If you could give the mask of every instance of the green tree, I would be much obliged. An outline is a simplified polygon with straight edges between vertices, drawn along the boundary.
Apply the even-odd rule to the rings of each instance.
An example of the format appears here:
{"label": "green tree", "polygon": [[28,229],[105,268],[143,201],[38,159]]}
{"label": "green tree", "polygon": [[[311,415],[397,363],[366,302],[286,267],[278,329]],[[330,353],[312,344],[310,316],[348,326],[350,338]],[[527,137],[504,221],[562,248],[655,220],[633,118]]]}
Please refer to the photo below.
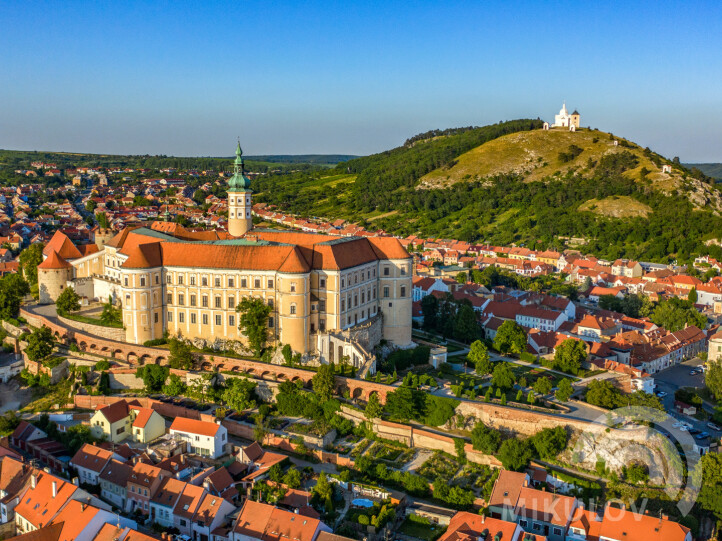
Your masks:
{"label": "green tree", "polygon": [[227,378],[225,383],[226,387],[222,393],[222,401],[231,408],[237,411],[241,411],[253,408],[257,405],[254,399],[257,384],[253,381],[244,377],[237,378]]}
{"label": "green tree", "polygon": [[592,380],[587,386],[587,391],[584,399],[590,404],[609,409],[613,409],[619,405],[619,392],[609,380]]}
{"label": "green tree", "polygon": [[471,345],[470,350],[467,356],[468,360],[474,364],[477,374],[484,375],[491,373],[493,366],[486,346],[480,340],[476,340]]}
{"label": "green tree", "polygon": [[169,363],[170,367],[175,369],[190,370],[193,368],[196,363],[196,357],[189,344],[182,340],[173,337],[168,340],[169,350]]}
{"label": "green tree", "polygon": [[283,483],[292,489],[296,489],[300,488],[301,484],[301,474],[298,469],[294,467],[290,467],[287,471],[283,478]]}
{"label": "green tree", "polygon": [[313,501],[325,506],[325,511],[328,512],[332,511],[333,486],[329,483],[325,472],[320,472],[316,485],[312,488],[312,495]]}
{"label": "green tree", "polygon": [[544,460],[553,459],[566,448],[568,437],[566,432],[563,427],[559,426],[554,428],[546,428],[535,434],[531,439],[531,443],[535,449],[538,456]]}
{"label": "green tree", "polygon": [[36,362],[41,361],[48,357],[52,352],[54,348],[52,331],[46,326],[42,326],[31,333],[27,340],[27,345],[25,352],[30,360]]}
{"label": "green tree", "polygon": [[459,308],[456,314],[454,325],[454,337],[458,340],[468,343],[477,338],[480,334],[480,328],[477,323],[475,311],[471,305],[464,303]]}
{"label": "green tree", "polygon": [[239,322],[239,328],[247,338],[250,347],[260,356],[266,344],[268,332],[269,317],[272,311],[271,306],[267,305],[262,299],[256,298],[244,297],[235,310],[240,313]]}
{"label": "green tree", "polygon": [[380,417],[383,410],[383,408],[381,404],[377,393],[373,392],[369,397],[367,404],[365,408],[364,415],[369,421]]}
{"label": "green tree", "polygon": [[504,390],[508,390],[512,388],[515,382],[515,376],[508,363],[504,362],[497,362],[492,375],[492,384],[495,386]]}
{"label": "green tree", "polygon": [[555,393],[555,397],[560,401],[564,402],[568,401],[573,393],[573,389],[572,384],[570,380],[565,378],[558,383],[558,387]]}
{"label": "green tree", "polygon": [[544,396],[550,393],[552,389],[552,384],[550,378],[544,376],[540,376],[535,382],[533,386],[534,391],[539,395]]}
{"label": "green tree", "polygon": [[150,393],[160,392],[169,374],[169,367],[152,364],[138,367],[136,371],[136,376],[143,380],[145,390]]}
{"label": "green tree", "polygon": [[455,280],[456,278],[457,283],[462,284],[466,284],[467,280],[467,273],[465,272],[461,271],[456,274]]}
{"label": "green tree", "polygon": [[696,287],[693,287],[689,292],[688,296],[687,298],[690,303],[695,304],[697,303],[698,297]]}
{"label": "green tree", "polygon": [[106,325],[122,325],[122,311],[120,307],[115,307],[110,299],[103,305],[103,309],[100,318],[101,322]]}
{"label": "green tree", "polygon": [[497,331],[494,341],[494,347],[503,354],[513,353],[518,354],[526,350],[527,339],[523,328],[514,321],[510,320],[506,320],[501,325]]}
{"label": "green tree", "polygon": [[38,281],[37,274],[37,267],[43,260],[43,254],[44,244],[39,243],[35,244],[32,244],[21,252],[19,256],[19,264],[20,270],[30,285],[37,285]]}
{"label": "green tree", "polygon": [[505,469],[519,471],[526,467],[533,455],[531,446],[527,440],[521,440],[514,438],[503,441],[496,456],[502,463]]}
{"label": "green tree", "polygon": [[649,480],[649,476],[645,465],[633,463],[626,467],[626,477],[628,481],[632,484],[645,483]]}
{"label": "green tree", "polygon": [[185,382],[181,378],[181,377],[175,374],[170,374],[168,381],[168,384],[162,387],[162,392],[169,396],[181,396],[185,394],[187,390],[187,386]]}
{"label": "green tree", "polygon": [[472,447],[476,450],[483,452],[484,454],[491,455],[497,452],[501,443],[501,434],[496,430],[486,426],[479,421],[472,430],[471,435]]}
{"label": "green tree", "polygon": [[433,295],[427,295],[421,299],[421,306],[423,317],[423,329],[428,331],[437,329],[438,325],[438,319],[439,303],[437,298]]}
{"label": "green tree", "polygon": [[334,366],[331,364],[322,364],[312,379],[313,390],[320,404],[322,404],[332,398],[335,383]]}
{"label": "green tree", "polygon": [[581,368],[583,363],[587,358],[587,353],[585,344],[583,341],[570,338],[565,340],[555,349],[554,364],[555,368],[568,373],[577,374]]}
{"label": "green tree", "polygon": [[722,454],[714,453],[708,453],[701,457],[693,473],[692,474],[696,480],[697,486],[701,486],[696,503],[699,508],[713,514],[718,520],[722,520],[722,499],[719,494],[722,494]]}
{"label": "green tree", "polygon": [[705,384],[714,397],[718,400],[722,400],[722,365],[718,362],[708,362],[708,368],[705,373]]}
{"label": "green tree", "polygon": [[7,320],[17,317],[21,303],[21,298],[16,288],[15,288],[3,278],[0,282],[0,319]]}
{"label": "green tree", "polygon": [[56,300],[56,308],[59,314],[68,314],[76,311],[80,309],[80,298],[72,287],[66,287]]}

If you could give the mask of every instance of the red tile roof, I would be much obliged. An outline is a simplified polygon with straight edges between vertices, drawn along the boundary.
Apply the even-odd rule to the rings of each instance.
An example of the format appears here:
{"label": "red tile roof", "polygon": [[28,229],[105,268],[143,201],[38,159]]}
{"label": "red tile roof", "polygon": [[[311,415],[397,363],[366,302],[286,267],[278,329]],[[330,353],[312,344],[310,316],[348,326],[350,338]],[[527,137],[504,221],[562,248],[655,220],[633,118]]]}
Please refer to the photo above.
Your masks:
{"label": "red tile roof", "polygon": [[213,437],[216,435],[220,427],[218,423],[197,420],[181,417],[176,417],[173,422],[170,428],[171,431],[176,431]]}
{"label": "red tile roof", "polygon": [[52,270],[70,268],[73,266],[60,256],[55,250],[51,250],[49,254],[45,260],[39,264],[37,268],[41,269]]}

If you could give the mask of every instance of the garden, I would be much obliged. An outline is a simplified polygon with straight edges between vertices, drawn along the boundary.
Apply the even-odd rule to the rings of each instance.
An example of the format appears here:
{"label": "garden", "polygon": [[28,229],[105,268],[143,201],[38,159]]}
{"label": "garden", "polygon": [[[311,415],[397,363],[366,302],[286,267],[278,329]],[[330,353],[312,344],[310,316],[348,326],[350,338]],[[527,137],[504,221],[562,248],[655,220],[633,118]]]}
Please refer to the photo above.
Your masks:
{"label": "garden", "polygon": [[416,515],[412,513],[408,515],[399,528],[399,532],[407,536],[412,537],[426,541],[435,541],[446,531],[447,527],[432,523],[428,518]]}

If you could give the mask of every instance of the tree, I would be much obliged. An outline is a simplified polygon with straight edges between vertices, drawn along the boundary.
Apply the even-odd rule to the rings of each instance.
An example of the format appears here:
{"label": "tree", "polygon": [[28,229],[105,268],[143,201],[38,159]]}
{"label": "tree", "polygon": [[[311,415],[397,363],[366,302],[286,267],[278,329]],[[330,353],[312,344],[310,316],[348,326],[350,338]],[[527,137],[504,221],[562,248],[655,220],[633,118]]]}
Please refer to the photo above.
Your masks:
{"label": "tree", "polygon": [[688,296],[687,298],[690,303],[695,304],[697,303],[698,297],[696,287],[693,287],[689,292]]}
{"label": "tree", "polygon": [[496,456],[502,463],[505,469],[519,471],[527,466],[533,455],[531,447],[527,440],[509,439],[502,443]]}
{"label": "tree", "polygon": [[17,317],[21,303],[21,298],[16,288],[13,287],[5,278],[0,281],[0,319],[7,320]]}
{"label": "tree", "polygon": [[325,472],[320,472],[316,485],[312,488],[312,497],[314,501],[324,505],[326,513],[332,511],[332,506],[330,507],[330,502],[332,502],[333,492],[333,488],[328,481]]}
{"label": "tree", "polygon": [[321,404],[331,399],[333,395],[335,381],[334,368],[332,364],[322,364],[312,379],[312,384],[313,390]]}
{"label": "tree", "polygon": [[558,401],[567,402],[573,393],[573,389],[572,384],[570,380],[565,378],[559,382],[557,390],[554,394]]}
{"label": "tree", "polygon": [[705,373],[705,383],[709,390],[717,400],[722,399],[722,365],[718,362],[708,362],[708,368]]}
{"label": "tree", "polygon": [[387,393],[387,397],[385,407],[385,411],[393,418],[401,420],[419,419],[423,417],[425,412],[425,393],[415,390],[407,386],[400,386],[395,391]]}
{"label": "tree", "polygon": [[265,304],[262,299],[256,298],[244,297],[235,310],[240,313],[239,322],[239,328],[247,338],[249,346],[260,356],[265,346],[267,338],[269,317],[272,310],[271,306]]}
{"label": "tree", "polygon": [[583,341],[570,338],[565,340],[555,349],[554,364],[554,368],[561,370],[568,373],[577,374],[581,368],[583,363],[587,358],[587,354],[586,347]]}
{"label": "tree", "polygon": [[471,345],[467,358],[474,364],[477,374],[484,375],[491,373],[493,366],[486,346],[480,340],[476,340]]}
{"label": "tree", "polygon": [[80,309],[80,298],[72,287],[66,287],[56,300],[56,307],[58,314],[68,314],[76,311]]}
{"label": "tree", "polygon": [[364,415],[369,421],[380,417],[383,410],[383,408],[381,404],[377,393],[373,392],[369,397],[367,404],[365,408]]}
{"label": "tree", "polygon": [[285,485],[292,489],[300,488],[301,484],[301,474],[297,468],[291,466],[287,471],[282,480]]}
{"label": "tree", "polygon": [[461,271],[456,274],[455,280],[456,278],[457,283],[462,284],[466,284],[467,280],[468,277],[466,272]]}
{"label": "tree", "polygon": [[585,399],[588,403],[609,409],[613,409],[619,405],[618,398],[618,391],[609,380],[593,380],[588,383]]}
{"label": "tree", "polygon": [[176,369],[189,370],[194,367],[196,360],[195,356],[191,349],[190,345],[184,341],[176,338],[170,338],[168,341],[170,355],[169,356],[169,363],[170,367]]}
{"label": "tree", "polygon": [[19,256],[19,269],[31,285],[37,285],[38,281],[37,274],[37,267],[43,260],[43,254],[44,244],[40,243],[32,244],[21,252]]}
{"label": "tree", "polygon": [[122,325],[122,310],[114,305],[109,297],[108,302],[103,305],[103,310],[100,317],[101,322],[106,325]]}
{"label": "tree", "polygon": [[544,396],[550,393],[552,389],[552,384],[550,378],[544,376],[540,376],[535,382],[533,386],[534,391],[539,395]]}
{"label": "tree", "polygon": [[508,390],[512,388],[515,382],[515,376],[508,363],[504,362],[497,362],[493,372],[492,379],[493,385],[504,390]]}
{"label": "tree", "polygon": [[501,435],[499,431],[486,426],[479,421],[472,430],[471,435],[472,447],[476,450],[483,452],[484,454],[491,455],[498,451],[501,441]]}
{"label": "tree", "polygon": [[477,323],[476,314],[473,308],[470,304],[464,303],[459,307],[454,324],[454,335],[456,339],[465,342],[470,342],[478,337],[480,333],[480,329]]}
{"label": "tree", "polygon": [[170,374],[168,384],[162,387],[162,392],[167,395],[172,396],[180,396],[186,393],[187,387],[186,383],[181,379],[181,377],[175,374]]}
{"label": "tree", "polygon": [[636,484],[648,481],[649,477],[646,467],[641,464],[633,463],[626,467],[626,477],[628,481],[632,484]]}
{"label": "tree", "polygon": [[437,298],[433,295],[427,295],[421,299],[421,306],[423,317],[423,323],[422,325],[424,330],[433,330],[437,328],[438,324],[438,319],[439,303]]}
{"label": "tree", "polygon": [[714,453],[707,453],[701,457],[694,471],[692,474],[701,488],[696,501],[697,505],[703,510],[714,514],[718,520],[722,520],[722,498],[719,497],[722,492],[722,454]]}
{"label": "tree", "polygon": [[241,411],[255,407],[256,403],[254,399],[255,393],[256,383],[245,377],[237,378],[226,378],[226,387],[221,395],[223,402],[231,408],[237,411]]}
{"label": "tree", "polygon": [[42,326],[42,327],[34,330],[29,336],[27,340],[28,344],[25,350],[25,352],[30,360],[36,362],[41,361],[48,357],[53,352],[53,338],[52,331],[46,326]]}
{"label": "tree", "polygon": [[523,328],[514,321],[510,320],[506,320],[501,325],[497,331],[494,341],[494,347],[503,354],[511,353],[518,354],[526,350],[527,339]]}
{"label": "tree", "polygon": [[152,364],[138,367],[136,371],[136,377],[143,379],[145,390],[150,393],[161,391],[166,380],[169,374],[169,367]]}
{"label": "tree", "polygon": [[531,438],[531,443],[534,447],[539,457],[545,460],[554,458],[566,448],[568,437],[566,432],[563,427],[558,426],[554,428],[547,428],[540,431]]}

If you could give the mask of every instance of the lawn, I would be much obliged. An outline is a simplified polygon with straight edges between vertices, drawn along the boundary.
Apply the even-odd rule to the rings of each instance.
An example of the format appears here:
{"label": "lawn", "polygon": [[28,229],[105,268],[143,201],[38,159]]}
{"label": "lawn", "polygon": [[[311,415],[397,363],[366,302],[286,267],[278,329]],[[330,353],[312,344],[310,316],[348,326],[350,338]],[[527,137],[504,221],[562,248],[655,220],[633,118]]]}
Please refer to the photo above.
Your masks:
{"label": "lawn", "polygon": [[434,541],[440,537],[446,530],[446,527],[437,524],[433,524],[426,518],[411,514],[404,521],[399,528],[399,532],[405,535],[427,541]]}

